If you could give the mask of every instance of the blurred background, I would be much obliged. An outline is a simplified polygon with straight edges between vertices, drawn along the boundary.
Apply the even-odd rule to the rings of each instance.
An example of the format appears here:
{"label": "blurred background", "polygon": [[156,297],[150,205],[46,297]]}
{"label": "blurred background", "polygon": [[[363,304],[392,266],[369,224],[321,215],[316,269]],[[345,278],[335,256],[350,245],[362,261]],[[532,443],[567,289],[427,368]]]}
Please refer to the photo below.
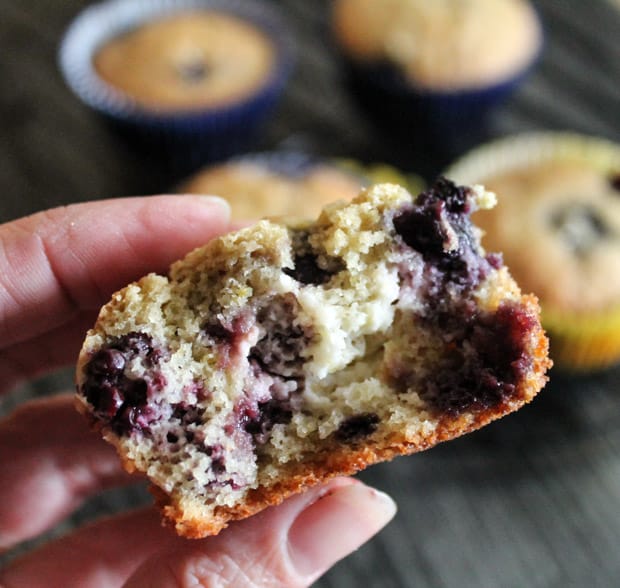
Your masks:
{"label": "blurred background", "polygon": [[[58,53],[73,20],[93,3],[79,0],[0,0],[0,220],[4,222],[53,206],[110,197],[172,192],[196,178],[195,174],[230,157],[252,155],[251,162],[260,167],[278,153],[264,190],[303,195],[305,204],[313,198],[314,183],[305,184],[306,172],[318,165],[334,167],[360,185],[388,177],[418,189],[478,146],[527,132],[567,132],[604,140],[613,163],[620,140],[620,7],[616,0],[537,0],[532,3],[544,34],[541,46],[531,30],[516,38],[518,48],[530,43],[517,68],[470,88],[443,87],[401,76],[385,55],[372,56],[334,34],[333,3],[326,0],[258,0],[249,22],[263,26],[260,8],[276,12],[276,25],[269,21],[266,33],[287,56],[283,62],[268,56],[264,79],[266,94],[244,111],[237,109],[222,127],[214,124],[213,107],[179,117],[173,109],[149,118],[139,104],[102,96],[101,82],[89,78],[94,57],[85,49],[90,41],[79,36],[61,62]],[[531,405],[476,433],[423,453],[371,468],[359,477],[393,495],[400,509],[396,519],[377,538],[337,566],[316,584],[321,587],[514,587],[549,588],[618,586],[620,573],[620,368],[614,358],[604,364],[552,369],[550,382]],[[109,491],[91,501],[43,540],[101,514],[113,512],[150,500],[143,487]],[[71,369],[32,383],[0,400],[0,414],[5,414],[24,399],[73,387]],[[620,165],[595,162],[594,168],[609,179],[617,201],[608,212],[597,199],[598,215],[618,219]],[[110,39],[128,27],[102,14]],[[612,254],[609,275],[620,274],[620,257]],[[249,120],[255,133],[232,142]],[[190,86],[205,74],[191,62]],[[619,251],[620,227],[614,225],[610,242]],[[254,85],[240,100],[253,101],[261,92]],[[0,562],[33,547],[33,542],[3,556]],[[489,87],[494,97],[509,82],[499,101],[489,100]],[[485,41],[481,55],[494,51],[491,41]],[[330,190],[342,185],[341,178],[326,183]],[[491,20],[485,28],[500,28],[501,22]],[[615,293],[615,309],[620,305],[620,292]],[[243,193],[242,199],[265,197]],[[473,52],[464,63],[477,60]]]}

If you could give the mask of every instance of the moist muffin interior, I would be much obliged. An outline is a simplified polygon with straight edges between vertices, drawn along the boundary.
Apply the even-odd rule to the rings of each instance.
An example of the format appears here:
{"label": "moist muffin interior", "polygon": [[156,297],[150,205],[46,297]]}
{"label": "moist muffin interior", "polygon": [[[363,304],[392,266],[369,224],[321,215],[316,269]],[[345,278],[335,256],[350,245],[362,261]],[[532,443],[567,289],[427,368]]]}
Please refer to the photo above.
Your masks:
{"label": "moist muffin interior", "polygon": [[536,371],[534,388],[542,386],[545,361],[538,365],[532,351],[540,334],[536,306],[525,302],[498,255],[485,253],[469,217],[474,210],[494,205],[494,196],[479,187],[460,187],[443,179],[416,198],[395,185],[378,185],[361,194],[353,203],[328,206],[315,223],[284,225],[266,221],[216,240],[173,265],[168,276],[150,275],[114,296],[85,342],[78,372],[78,397],[83,408],[129,461],[178,504],[198,502],[212,508],[231,508],[258,489],[278,486],[284,474],[321,463],[366,444],[389,447],[397,442],[422,449],[446,423],[457,423],[462,430],[481,425],[487,412],[506,413],[529,399],[535,392],[522,386]]}

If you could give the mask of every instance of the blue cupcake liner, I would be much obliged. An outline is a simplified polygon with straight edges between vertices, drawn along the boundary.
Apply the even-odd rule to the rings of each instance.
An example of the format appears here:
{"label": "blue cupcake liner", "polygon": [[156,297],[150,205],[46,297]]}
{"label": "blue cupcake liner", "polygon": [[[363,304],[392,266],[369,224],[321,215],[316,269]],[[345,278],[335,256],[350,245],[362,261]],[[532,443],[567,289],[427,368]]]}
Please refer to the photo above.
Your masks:
{"label": "blue cupcake liner", "polygon": [[334,44],[342,62],[355,98],[371,117],[388,125],[390,129],[426,140],[435,145],[449,142],[459,133],[469,134],[476,139],[482,133],[491,112],[513,94],[538,63],[544,48],[544,29],[537,13],[541,37],[539,46],[527,65],[510,77],[500,80],[496,83],[482,87],[442,91],[416,86],[407,80],[398,67],[386,61],[370,64],[357,61],[340,49],[334,38]]}
{"label": "blue cupcake liner", "polygon": [[[68,85],[83,102],[113,123],[130,138],[160,154],[173,170],[185,173],[203,163],[221,160],[244,149],[253,139],[260,126],[271,113],[283,91],[292,70],[294,58],[294,43],[279,12],[272,5],[256,0],[109,0],[90,7],[80,13],[68,28],[59,49],[59,65]],[[276,61],[270,76],[253,95],[228,105],[175,112],[159,112],[141,107],[129,96],[101,79],[94,68],[93,57],[100,47],[113,38],[150,21],[184,10],[211,9],[239,16],[263,30],[276,45]]]}

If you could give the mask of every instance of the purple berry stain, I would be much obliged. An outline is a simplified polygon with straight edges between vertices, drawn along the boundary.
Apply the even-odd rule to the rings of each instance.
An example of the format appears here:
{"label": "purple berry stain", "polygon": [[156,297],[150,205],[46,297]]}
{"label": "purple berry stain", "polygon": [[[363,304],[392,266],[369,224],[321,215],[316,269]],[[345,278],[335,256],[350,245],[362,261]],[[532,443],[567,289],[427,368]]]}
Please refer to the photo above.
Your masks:
{"label": "purple berry stain", "polygon": [[[104,422],[111,425],[117,434],[127,434],[135,430],[146,430],[151,422],[159,417],[157,407],[149,403],[149,397],[152,391],[163,389],[166,382],[162,374],[156,370],[157,364],[168,355],[162,348],[154,344],[152,337],[144,333],[132,332],[112,340],[105,348],[96,352],[85,367],[85,381],[81,388],[80,392],[93,407],[94,414]],[[125,366],[138,356],[144,365],[149,370],[147,375],[143,378],[128,377],[125,373]]]}
{"label": "purple berry stain", "polygon": [[260,445],[267,442],[275,424],[286,424],[290,422],[292,418],[292,411],[286,402],[280,402],[273,399],[266,402],[259,403],[256,410],[244,413],[242,425],[245,431],[251,435],[255,443]]}
{"label": "purple berry stain", "polygon": [[[444,352],[431,373],[417,374],[408,361],[395,361],[391,369],[391,382],[398,391],[417,390],[425,401],[438,412],[456,415],[469,410],[482,410],[500,405],[518,393],[516,386],[531,366],[526,352],[529,335],[538,322],[519,303],[504,303],[494,312],[481,312],[469,295],[492,271],[500,269],[503,263],[501,255],[491,253],[484,256],[478,246],[470,216],[473,209],[473,191],[468,187],[461,187],[444,178],[439,178],[431,188],[417,197],[413,204],[406,204],[393,218],[393,226],[403,245],[419,253],[424,261],[419,293],[425,304],[425,310],[412,314],[412,327],[428,331],[434,337],[444,341]],[[409,267],[400,268],[403,290],[413,287],[408,275]]]}
{"label": "purple berry stain", "polygon": [[426,264],[427,296],[430,301],[445,298],[444,294],[449,287],[463,292],[470,291],[478,285],[492,269],[496,269],[502,265],[501,256],[494,254],[482,257],[479,253],[470,218],[473,194],[471,188],[464,186],[459,186],[444,178],[439,178],[431,188],[418,196],[413,204],[404,205],[394,216],[393,222],[394,229],[404,245],[420,253]]}
{"label": "purple berry stain", "polygon": [[295,324],[295,320],[300,312],[299,304],[293,294],[286,294],[274,297],[265,307],[259,309],[257,313],[257,321],[262,326],[264,334],[249,353],[249,358],[257,363],[261,369],[273,376],[288,378],[300,377],[303,373],[304,360],[301,355],[302,350],[307,347],[313,335],[311,327]]}
{"label": "purple berry stain", "polygon": [[403,391],[412,388],[420,391],[420,396],[432,407],[439,412],[457,416],[465,411],[490,409],[508,401],[518,393],[517,386],[531,367],[531,361],[526,351],[528,336],[537,323],[536,319],[517,303],[503,303],[495,313],[480,313],[468,315],[468,311],[463,311],[462,323],[458,325],[458,314],[447,319],[438,317],[432,327],[450,335],[445,352],[433,372],[420,379],[409,369],[395,375],[394,386]]}

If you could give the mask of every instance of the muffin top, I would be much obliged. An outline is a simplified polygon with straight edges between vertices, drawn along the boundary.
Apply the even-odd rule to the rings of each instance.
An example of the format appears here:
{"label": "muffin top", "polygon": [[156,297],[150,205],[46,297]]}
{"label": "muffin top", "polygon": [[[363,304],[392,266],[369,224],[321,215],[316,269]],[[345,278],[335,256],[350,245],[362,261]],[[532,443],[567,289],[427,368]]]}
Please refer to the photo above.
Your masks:
{"label": "muffin top", "polygon": [[180,191],[187,193],[212,194],[225,198],[231,205],[233,218],[240,220],[282,216],[287,217],[310,218],[316,217],[325,204],[340,200],[350,200],[358,194],[362,187],[363,181],[354,175],[329,164],[318,163],[294,174],[288,174],[258,162],[241,160],[229,162],[207,168],[197,174],[180,187]]}
{"label": "muffin top", "polygon": [[482,243],[487,249],[502,251],[514,277],[526,291],[532,291],[539,297],[543,308],[564,312],[590,312],[617,307],[620,302],[620,169],[613,173],[607,173],[585,161],[560,160],[546,162],[500,173],[483,180],[486,188],[498,193],[498,205],[494,210],[477,215],[477,222],[486,233]]}
{"label": "muffin top", "polygon": [[517,74],[530,64],[539,50],[541,43],[541,28],[537,16],[528,0],[336,0],[334,7],[334,32],[344,51],[355,60],[369,64],[387,62],[396,66],[410,83],[430,89],[442,90],[475,88],[500,82]]}
{"label": "muffin top", "polygon": [[197,10],[172,15],[156,19],[116,37],[104,44],[95,54],[94,65],[99,76],[105,81],[128,95],[139,105],[150,110],[168,111],[213,108],[246,98],[267,83],[276,61],[276,48],[269,36],[256,26],[234,15],[212,10]]}

